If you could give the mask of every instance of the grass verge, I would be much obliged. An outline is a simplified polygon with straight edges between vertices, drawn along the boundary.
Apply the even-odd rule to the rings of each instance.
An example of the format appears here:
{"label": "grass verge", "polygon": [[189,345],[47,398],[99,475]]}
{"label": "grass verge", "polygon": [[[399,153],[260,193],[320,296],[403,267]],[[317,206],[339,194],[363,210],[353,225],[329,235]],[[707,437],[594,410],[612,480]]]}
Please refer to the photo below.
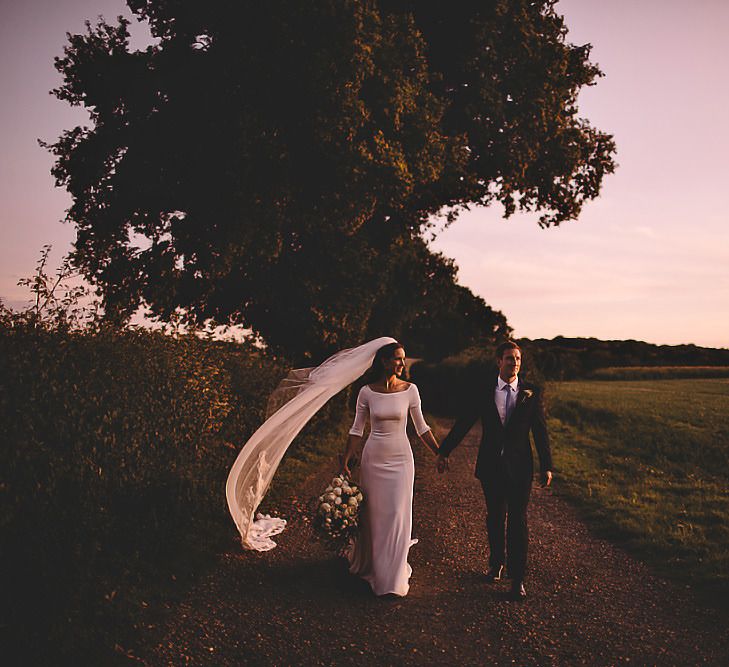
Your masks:
{"label": "grass verge", "polygon": [[699,381],[675,380],[616,382],[575,381],[553,385],[550,424],[555,462],[562,491],[580,507],[592,525],[603,534],[623,544],[665,577],[693,586],[717,605],[726,607],[729,590],[729,470],[729,432],[725,423],[729,408],[729,379],[704,379]]}
{"label": "grass verge", "polygon": [[710,378],[729,378],[729,367],[725,366],[631,366],[629,367],[610,367],[597,369],[589,374],[589,379],[600,380],[632,380],[665,379]]}

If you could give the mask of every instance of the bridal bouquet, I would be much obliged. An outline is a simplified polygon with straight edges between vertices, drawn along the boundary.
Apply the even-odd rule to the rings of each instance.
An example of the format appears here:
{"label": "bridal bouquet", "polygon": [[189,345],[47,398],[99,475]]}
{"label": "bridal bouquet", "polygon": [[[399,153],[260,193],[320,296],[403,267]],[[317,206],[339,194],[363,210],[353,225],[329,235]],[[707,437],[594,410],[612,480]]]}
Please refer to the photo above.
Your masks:
{"label": "bridal bouquet", "polygon": [[356,532],[360,509],[364,499],[361,490],[349,478],[341,474],[334,477],[323,493],[318,499],[318,505],[314,522],[315,529],[323,536],[329,539],[335,546],[345,541]]}

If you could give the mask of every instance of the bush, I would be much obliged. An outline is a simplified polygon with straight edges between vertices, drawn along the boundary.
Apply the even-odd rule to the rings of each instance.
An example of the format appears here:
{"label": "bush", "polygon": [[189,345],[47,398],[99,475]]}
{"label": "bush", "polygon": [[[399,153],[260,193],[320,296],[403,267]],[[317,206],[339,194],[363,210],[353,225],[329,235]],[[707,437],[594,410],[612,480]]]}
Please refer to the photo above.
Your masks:
{"label": "bush", "polygon": [[[2,623],[23,643],[26,654],[53,661],[60,655],[95,655],[119,639],[119,627],[133,624],[135,590],[145,591],[167,580],[184,559],[211,558],[224,541],[237,533],[227,514],[224,493],[226,475],[240,447],[264,419],[265,399],[284,373],[286,364],[251,345],[206,341],[193,336],[176,339],[161,333],[137,330],[86,332],[48,329],[6,314],[0,325],[0,421],[3,435],[0,450],[0,532],[4,586],[9,594]],[[340,400],[318,415],[307,432],[291,447],[291,461],[305,461],[327,446],[346,413]]]}

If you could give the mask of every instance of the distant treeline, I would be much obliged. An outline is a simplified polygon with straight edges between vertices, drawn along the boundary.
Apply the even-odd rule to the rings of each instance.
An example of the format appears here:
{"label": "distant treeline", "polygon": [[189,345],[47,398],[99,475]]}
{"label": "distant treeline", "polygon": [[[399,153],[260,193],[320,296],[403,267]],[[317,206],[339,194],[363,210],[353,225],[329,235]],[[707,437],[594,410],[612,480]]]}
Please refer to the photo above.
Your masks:
{"label": "distant treeline", "polygon": [[658,367],[669,366],[714,367],[729,366],[729,349],[706,348],[690,344],[678,345],[657,345],[635,340],[614,340],[606,341],[593,338],[567,338],[559,336],[552,339],[521,339],[519,342],[544,379],[561,380],[594,377],[602,379],[610,379],[609,375],[597,370],[616,367]]}
{"label": "distant treeline", "polygon": [[[729,349],[704,348],[693,345],[656,345],[635,340],[617,341],[604,341],[593,338],[571,338],[557,337],[553,339],[518,339],[523,353],[523,376],[539,384],[549,381],[584,379],[607,380],[627,380],[707,377],[729,377]],[[495,347],[470,348],[436,363],[418,360],[411,368],[411,378],[417,383],[427,409],[436,414],[455,415],[465,392],[474,391],[483,375],[496,374]]]}

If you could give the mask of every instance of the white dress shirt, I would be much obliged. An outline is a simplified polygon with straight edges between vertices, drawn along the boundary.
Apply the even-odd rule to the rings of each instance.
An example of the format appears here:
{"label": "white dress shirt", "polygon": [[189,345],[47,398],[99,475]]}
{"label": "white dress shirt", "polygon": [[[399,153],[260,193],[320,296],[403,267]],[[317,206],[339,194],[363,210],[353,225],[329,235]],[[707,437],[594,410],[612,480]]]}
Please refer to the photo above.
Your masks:
{"label": "white dress shirt", "polygon": [[518,391],[518,376],[510,383],[507,384],[499,375],[494,395],[495,402],[499,416],[503,424],[505,424],[507,419],[506,410],[506,392],[503,387],[508,386],[511,393],[510,404],[512,412],[515,405]]}

